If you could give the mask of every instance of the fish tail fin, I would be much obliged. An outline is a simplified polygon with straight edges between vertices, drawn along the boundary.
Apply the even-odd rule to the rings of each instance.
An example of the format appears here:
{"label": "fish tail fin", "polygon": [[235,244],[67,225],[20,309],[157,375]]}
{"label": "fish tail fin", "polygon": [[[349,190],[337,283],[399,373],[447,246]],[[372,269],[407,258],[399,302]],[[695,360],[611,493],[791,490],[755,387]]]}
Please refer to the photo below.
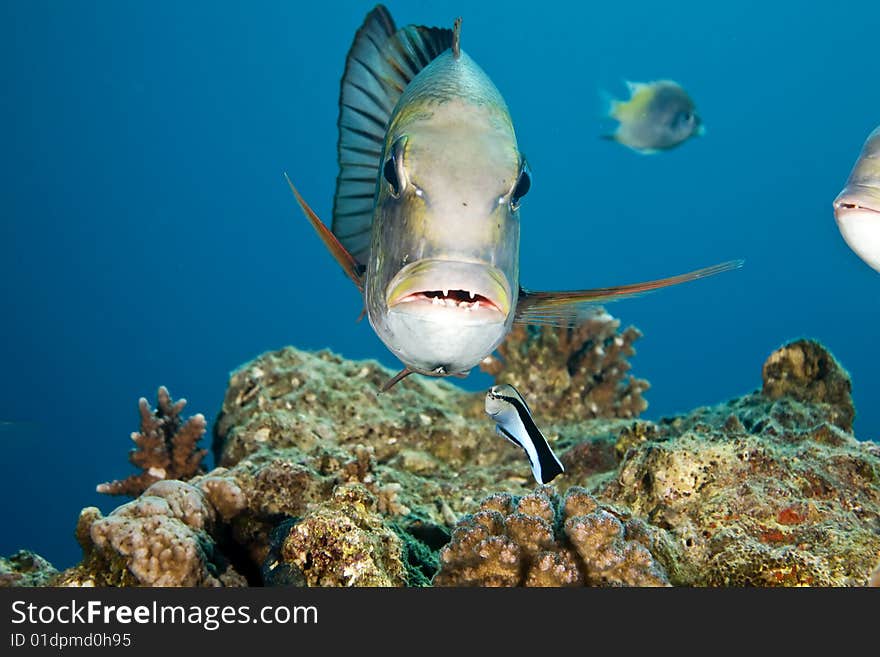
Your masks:
{"label": "fish tail fin", "polygon": [[541,469],[541,484],[548,484],[557,476],[564,473],[564,468],[558,457],[553,453],[551,448],[547,444],[547,454],[542,458]]}
{"label": "fish tail fin", "polygon": [[608,91],[602,88],[598,90],[600,105],[600,115],[605,118],[610,118],[615,119],[622,102],[616,98]]}

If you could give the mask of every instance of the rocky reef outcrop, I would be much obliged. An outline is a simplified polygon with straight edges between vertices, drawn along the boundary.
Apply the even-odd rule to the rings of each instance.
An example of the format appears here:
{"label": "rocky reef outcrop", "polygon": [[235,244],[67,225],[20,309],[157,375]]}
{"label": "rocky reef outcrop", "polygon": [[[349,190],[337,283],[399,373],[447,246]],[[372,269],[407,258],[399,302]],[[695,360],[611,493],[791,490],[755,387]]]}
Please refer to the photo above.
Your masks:
{"label": "rocky reef outcrop", "polygon": [[[590,327],[568,333],[514,334],[504,350],[508,362],[494,368],[499,381],[510,375],[534,408],[543,403],[539,424],[567,469],[551,485],[535,487],[522,452],[497,436],[483,410],[483,393],[469,393],[445,381],[410,376],[388,393],[376,394],[391,372],[373,361],[353,362],[326,351],[311,353],[289,348],[263,355],[233,372],[212,439],[216,468],[183,481],[161,480],[105,517],[95,508],[83,509],[76,532],[85,556],[79,565],[52,577],[51,582],[64,585],[311,586],[778,586],[801,585],[856,586],[876,582],[880,551],[880,446],[853,437],[849,376],[824,347],[813,341],[794,341],[770,355],[763,367],[761,389],[724,403],[652,422],[636,419],[646,386],[626,374],[634,333],[621,336],[618,323],[596,320]],[[557,366],[561,384],[531,391],[527,361],[538,371]],[[569,402],[554,406],[550,401],[559,390]]]}

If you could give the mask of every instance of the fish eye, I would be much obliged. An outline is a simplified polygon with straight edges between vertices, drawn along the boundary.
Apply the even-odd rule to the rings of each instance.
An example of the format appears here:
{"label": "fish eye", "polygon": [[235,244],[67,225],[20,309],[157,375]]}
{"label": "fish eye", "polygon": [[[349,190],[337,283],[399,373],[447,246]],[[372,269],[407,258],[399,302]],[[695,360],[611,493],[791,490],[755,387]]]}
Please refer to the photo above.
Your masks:
{"label": "fish eye", "polygon": [[383,174],[390,187],[391,195],[397,199],[400,195],[400,182],[397,170],[397,166],[393,152],[392,155],[387,159],[383,168]]}
{"label": "fish eye", "polygon": [[512,210],[516,211],[519,207],[521,200],[528,192],[531,186],[531,178],[525,161],[524,160],[519,175],[510,197],[510,206]]}
{"label": "fish eye", "polygon": [[402,191],[405,186],[405,178],[403,174],[403,164],[402,160],[403,148],[406,142],[406,137],[402,136],[395,141],[389,150],[389,155],[383,167],[383,176],[389,185],[391,194],[394,198],[399,198]]}

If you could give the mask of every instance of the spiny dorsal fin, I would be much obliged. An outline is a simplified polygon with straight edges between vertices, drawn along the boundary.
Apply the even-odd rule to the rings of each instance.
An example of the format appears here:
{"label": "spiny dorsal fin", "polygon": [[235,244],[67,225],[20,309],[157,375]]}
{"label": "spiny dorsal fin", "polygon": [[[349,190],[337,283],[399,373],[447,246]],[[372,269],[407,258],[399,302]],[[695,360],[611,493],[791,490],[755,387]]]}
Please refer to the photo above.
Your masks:
{"label": "spiny dorsal fin", "polygon": [[374,196],[387,124],[396,104],[409,82],[438,55],[452,45],[452,30],[448,29],[409,25],[397,30],[390,14],[384,6],[378,4],[366,17],[363,24],[356,34],[348,54],[340,88],[338,157],[339,167],[331,227],[333,233],[360,264],[365,265],[369,255]]}
{"label": "spiny dorsal fin", "polygon": [[573,326],[597,311],[595,304],[608,302],[623,298],[635,296],[658,289],[703,278],[742,267],[744,260],[733,260],[672,277],[620,286],[572,291],[546,292],[535,292],[521,289],[516,309],[515,322],[524,324],[558,326]]}
{"label": "spiny dorsal fin", "polygon": [[454,21],[453,28],[453,33],[452,48],[453,56],[456,60],[460,58],[461,51],[460,47],[461,39],[461,30],[462,20],[460,16]]}

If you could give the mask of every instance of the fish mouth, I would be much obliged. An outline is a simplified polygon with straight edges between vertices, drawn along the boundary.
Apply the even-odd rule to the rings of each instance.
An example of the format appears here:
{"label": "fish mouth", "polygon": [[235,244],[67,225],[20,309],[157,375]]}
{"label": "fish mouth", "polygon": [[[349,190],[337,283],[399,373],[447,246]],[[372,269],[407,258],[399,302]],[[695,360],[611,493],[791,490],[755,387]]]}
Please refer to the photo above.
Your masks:
{"label": "fish mouth", "polygon": [[833,203],[835,215],[846,214],[854,212],[880,214],[880,189],[874,186],[856,182],[850,182],[846,187],[835,199]]}
{"label": "fish mouth", "polygon": [[834,208],[836,213],[852,212],[857,211],[871,213],[880,215],[880,207],[874,206],[864,205],[854,201],[840,201],[835,203]]}
{"label": "fish mouth", "polygon": [[845,197],[834,202],[834,214],[839,231],[850,249],[875,270],[880,271],[880,203],[875,203],[871,198],[871,205],[866,204],[862,198]]}
{"label": "fish mouth", "polygon": [[467,262],[436,259],[427,259],[411,263],[402,268],[388,285],[386,297],[387,306],[391,311],[422,315],[440,320],[459,318],[466,321],[504,322],[511,309],[510,287],[504,274],[497,268],[486,263]]}

